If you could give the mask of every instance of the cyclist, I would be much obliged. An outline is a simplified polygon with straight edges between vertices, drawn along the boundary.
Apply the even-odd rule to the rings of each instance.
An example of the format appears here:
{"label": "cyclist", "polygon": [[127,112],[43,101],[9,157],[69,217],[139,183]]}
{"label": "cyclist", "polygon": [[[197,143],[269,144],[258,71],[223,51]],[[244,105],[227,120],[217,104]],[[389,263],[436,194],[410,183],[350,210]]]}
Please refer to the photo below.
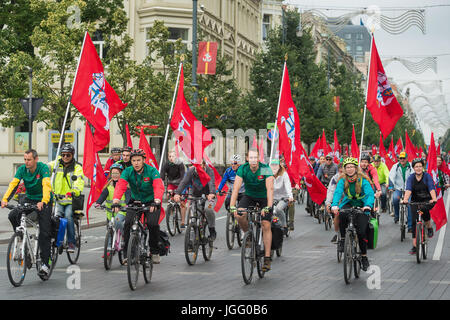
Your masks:
{"label": "cyclist", "polygon": [[[222,179],[216,191],[216,193],[220,192],[226,183],[227,183],[228,187],[232,190],[236,175],[236,173],[241,164],[241,156],[237,154],[235,154],[230,158],[231,166],[232,167],[227,168],[223,175]],[[228,212],[230,208],[230,206],[231,194],[228,194],[225,200],[225,207]],[[243,184],[239,190],[238,199],[238,203],[242,197],[243,193],[245,192],[245,188]]]}
{"label": "cyclist", "polygon": [[131,157],[132,148],[131,148],[127,146],[122,148],[122,159],[118,161],[124,168],[125,169],[132,166]]}
{"label": "cyclist", "polygon": [[248,162],[240,166],[237,172],[230,202],[230,212],[234,213],[235,217],[239,223],[240,227],[244,232],[248,232],[248,222],[245,214],[241,216],[237,214],[236,204],[239,191],[243,182],[245,185],[245,191],[244,195],[239,203],[239,209],[244,209],[258,204],[261,209],[263,238],[265,253],[263,271],[269,271],[271,267],[271,249],[272,235],[271,228],[274,184],[274,178],[271,170],[269,166],[260,162],[258,150],[251,148],[248,152]]}
{"label": "cyclist", "polygon": [[[274,187],[273,196],[274,200],[278,200],[278,204],[274,208],[274,213],[279,219],[283,228],[287,229],[287,224],[286,217],[284,211],[287,206],[294,201],[292,191],[292,186],[288,175],[284,167],[280,165],[280,161],[277,159],[273,159],[270,164],[273,173],[274,179]],[[281,199],[283,198],[288,198],[287,202]]]}
{"label": "cyclist", "polygon": [[[424,171],[424,163],[422,158],[417,158],[412,161],[412,166],[415,172],[409,176],[407,181],[405,194],[402,203],[407,203],[410,197],[412,202],[430,202],[430,204],[436,203],[436,189],[431,175]],[[418,208],[414,205],[411,205],[412,217],[413,222],[412,223],[413,228],[412,232],[413,242],[413,246],[409,253],[412,254],[416,254],[416,221]],[[422,218],[427,228],[427,233],[429,238],[432,238],[434,233],[431,223],[429,210],[432,208],[421,209],[422,213],[423,211]]]}
{"label": "cyclist", "polygon": [[[309,159],[315,175],[317,175],[320,167],[320,163],[316,161],[316,158],[312,156],[310,156]],[[304,209],[309,213],[311,213],[313,205],[313,202],[310,197],[309,192],[307,194],[306,208]]]}
{"label": "cyclist", "polygon": [[445,171],[444,173],[445,167],[441,164],[443,164],[443,157],[439,155],[438,154],[437,159],[438,175],[439,183],[437,187],[442,189],[441,190],[442,197],[444,197],[444,191],[448,188],[450,187],[450,177]]}
{"label": "cyclist", "polygon": [[381,189],[381,212],[385,214],[387,207],[387,188],[389,185],[389,170],[386,164],[381,161],[381,156],[376,154],[373,158],[373,164],[377,171],[379,182]]}
{"label": "cyclist", "polygon": [[[399,154],[399,162],[393,165],[390,171],[389,176],[389,181],[391,181],[393,185],[394,192],[393,196],[394,216],[394,222],[397,223],[399,219],[399,213],[400,199],[402,195],[402,190],[405,190],[407,178],[414,172],[410,164],[407,159],[407,155],[404,151]],[[408,219],[407,217],[408,225],[408,232],[412,232],[411,210],[408,206]]]}
{"label": "cyclist", "polygon": [[[5,194],[1,202],[1,206],[3,209],[14,194],[14,190],[22,179],[26,188],[26,194],[25,203],[31,203],[36,205],[38,209],[39,236],[40,258],[43,263],[39,271],[39,275],[45,276],[49,274],[50,269],[49,264],[51,245],[52,224],[51,217],[52,202],[51,193],[50,169],[43,162],[39,162],[39,157],[35,149],[30,149],[24,152],[24,165],[19,167]],[[15,233],[17,227],[20,226],[22,212],[16,209],[10,211],[8,217]]]}
{"label": "cyclist", "polygon": [[[176,190],[181,181],[185,175],[185,167],[183,163],[176,157],[176,151],[170,151],[168,157],[169,161],[164,163],[161,169],[161,177],[163,182],[167,176],[167,191],[172,192]],[[180,213],[181,211],[181,223],[180,228],[184,230],[185,226],[186,202],[181,202],[180,206],[181,208]]]}
{"label": "cyclist", "polygon": [[338,167],[333,161],[333,157],[329,155],[325,156],[326,162],[322,165],[321,165],[317,173],[317,176],[324,186],[327,187],[331,179],[338,171]]}
{"label": "cyclist", "polygon": [[[343,165],[343,160],[341,160],[338,166],[338,171],[331,179],[329,185],[328,183],[327,196],[325,201],[326,209],[327,211],[332,213],[331,210],[331,205],[333,198],[334,193],[338,182],[344,172]],[[339,231],[339,216],[337,215],[333,215],[334,224],[336,235],[332,238],[331,242],[336,242],[337,240],[337,234]]]}
{"label": "cyclist", "polygon": [[184,177],[180,183],[175,193],[174,199],[177,203],[181,201],[181,195],[189,185],[192,185],[192,195],[195,197],[200,197],[205,194],[209,203],[207,207],[205,204],[205,214],[207,221],[210,234],[210,241],[215,241],[217,234],[215,228],[215,214],[213,209],[215,206],[216,201],[214,191],[215,193],[215,186],[214,173],[212,169],[208,166],[206,164],[205,160],[203,160],[201,165],[203,169],[210,178],[207,184],[203,186],[196,168],[193,166],[189,169]]}
{"label": "cyclist", "polygon": [[[149,244],[152,255],[153,264],[160,264],[159,245],[158,247],[160,229],[159,225],[160,207],[164,191],[164,185],[157,169],[145,163],[146,153],[141,149],[134,149],[130,154],[132,166],[127,168],[123,171],[114,191],[113,200],[114,213],[118,213],[122,197],[127,189],[128,184],[131,192],[131,199],[129,205],[137,201],[143,203],[146,207],[155,204],[156,208],[152,206],[150,212],[146,212],[146,221],[149,231]],[[130,229],[135,218],[136,214],[135,210],[127,208],[124,229],[124,256],[127,257],[128,242],[130,237]]]}
{"label": "cyclist", "polygon": [[377,170],[371,164],[371,158],[369,154],[366,153],[361,156],[361,161],[360,166],[362,170],[362,172],[370,178],[370,180],[369,181],[374,189],[376,199],[380,197],[382,193],[381,191],[381,187],[379,182]]}
{"label": "cyclist", "polygon": [[[346,158],[343,163],[344,170],[345,174],[338,182],[333,198],[332,205],[332,210],[335,215],[339,215],[339,209],[345,209],[355,207],[361,207],[364,213],[357,216],[355,222],[362,259],[362,268],[365,272],[369,266],[369,262],[367,256],[367,234],[370,212],[374,203],[374,193],[369,181],[369,178],[358,169],[358,160],[354,158]],[[348,217],[345,213],[339,216],[339,224],[341,235],[341,240],[339,245],[341,252],[344,249],[345,233],[348,223]]]}
{"label": "cyclist", "polygon": [[[71,253],[75,252],[76,247],[75,232],[75,226],[73,217],[72,202],[72,196],[79,196],[84,189],[83,168],[74,158],[75,148],[70,144],[65,144],[61,149],[61,157],[54,161],[47,163],[51,172],[54,170],[55,165],[57,165],[56,172],[52,186],[52,190],[55,195],[56,203],[56,215],[67,219],[67,237],[68,247],[67,251]],[[71,180],[74,176],[76,180]]]}
{"label": "cyclist", "polygon": [[[126,211],[122,210],[119,211],[118,214],[113,214],[112,209],[113,199],[115,188],[119,180],[124,169],[122,165],[118,163],[114,163],[110,169],[110,177],[97,201],[96,200],[95,207],[97,208],[104,202],[106,201],[106,208],[107,220],[110,221],[114,216],[115,225],[116,229],[120,230],[122,234],[126,215]],[[131,198],[131,192],[128,188],[120,200],[119,204],[124,207],[130,202]]]}
{"label": "cyclist", "polygon": [[104,168],[104,172],[106,176],[108,176],[110,169],[111,166],[115,163],[121,160],[122,149],[118,147],[115,147],[111,149],[111,155],[107,161]]}

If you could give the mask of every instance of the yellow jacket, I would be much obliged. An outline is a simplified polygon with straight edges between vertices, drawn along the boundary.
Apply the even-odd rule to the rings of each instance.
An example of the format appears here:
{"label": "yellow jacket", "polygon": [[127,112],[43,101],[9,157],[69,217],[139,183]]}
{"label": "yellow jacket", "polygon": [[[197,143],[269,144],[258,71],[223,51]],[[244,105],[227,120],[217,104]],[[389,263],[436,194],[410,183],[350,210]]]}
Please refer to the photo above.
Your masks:
{"label": "yellow jacket", "polygon": [[[79,196],[84,188],[84,178],[82,166],[78,163],[74,161],[74,163],[65,169],[59,156],[58,161],[59,165],[56,170],[55,176],[52,182],[52,190],[56,197],[56,201],[62,205],[72,204],[72,197],[65,198],[67,193],[74,193],[75,196]],[[51,172],[53,172],[56,160],[51,162],[47,164]],[[72,180],[74,176],[78,177],[76,181]]]}

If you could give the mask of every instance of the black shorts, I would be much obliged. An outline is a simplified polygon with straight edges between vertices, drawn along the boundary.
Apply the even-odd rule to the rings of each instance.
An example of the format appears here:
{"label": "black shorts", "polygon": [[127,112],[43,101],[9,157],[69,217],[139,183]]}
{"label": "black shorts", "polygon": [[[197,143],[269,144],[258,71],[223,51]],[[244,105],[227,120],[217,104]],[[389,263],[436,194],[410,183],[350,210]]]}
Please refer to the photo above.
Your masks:
{"label": "black shorts", "polygon": [[[267,198],[254,198],[244,194],[239,202],[239,208],[243,208],[247,209],[249,207],[258,205],[260,209],[266,208],[268,203]],[[262,216],[262,220],[270,221],[271,223],[272,219],[272,212],[268,212],[263,218]]]}

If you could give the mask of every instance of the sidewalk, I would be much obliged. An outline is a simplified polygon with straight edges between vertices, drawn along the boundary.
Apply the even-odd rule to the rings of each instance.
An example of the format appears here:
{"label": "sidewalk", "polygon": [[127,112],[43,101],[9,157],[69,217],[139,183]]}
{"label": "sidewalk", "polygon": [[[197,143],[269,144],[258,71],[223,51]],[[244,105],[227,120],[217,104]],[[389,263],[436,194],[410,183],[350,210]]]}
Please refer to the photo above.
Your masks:
{"label": "sidewalk", "polygon": [[[88,227],[86,213],[82,220],[82,230],[88,228],[93,228],[106,225],[106,214],[104,210],[100,210],[96,209],[92,206],[89,212],[89,225]],[[0,244],[4,244],[8,242],[13,233],[13,230],[10,222],[8,216],[10,210],[5,208],[1,209],[0,207]],[[84,188],[83,194],[85,194],[85,207],[86,209],[87,196],[90,192],[90,188]],[[0,186],[0,194],[2,198],[7,189],[7,186]],[[16,203],[16,201],[12,200],[11,203]]]}

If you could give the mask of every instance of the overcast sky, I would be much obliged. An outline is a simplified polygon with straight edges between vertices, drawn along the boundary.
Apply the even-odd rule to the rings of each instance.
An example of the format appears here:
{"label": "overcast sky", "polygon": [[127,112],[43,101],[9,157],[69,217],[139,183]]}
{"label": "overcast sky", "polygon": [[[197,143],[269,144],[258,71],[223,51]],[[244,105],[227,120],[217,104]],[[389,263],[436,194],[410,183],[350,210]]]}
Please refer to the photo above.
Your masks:
{"label": "overcast sky", "polygon": [[[286,3],[300,6],[303,10],[313,8],[319,9],[329,17],[335,17],[352,12],[365,7],[375,5],[379,7],[383,16],[396,17],[402,14],[408,9],[417,9],[422,8],[426,10],[425,16],[426,30],[425,35],[418,27],[413,26],[403,33],[394,36],[380,28],[374,31],[374,35],[378,51],[382,59],[394,56],[400,57],[415,56],[437,56],[437,73],[430,69],[421,74],[411,73],[402,63],[396,61],[384,66],[386,74],[397,83],[401,83],[411,80],[421,81],[426,80],[444,80],[442,89],[448,108],[444,111],[450,118],[450,0],[434,0],[430,1],[406,0],[389,1],[385,0],[322,0],[318,1],[308,0],[287,0]],[[430,124],[421,124],[424,132],[425,142],[429,144],[430,134]],[[416,112],[420,110],[420,106],[428,103],[423,99],[417,99],[412,107]],[[425,93],[413,84],[410,87],[411,97]],[[351,20],[355,23],[359,23],[361,17],[366,22],[367,16],[357,16]],[[432,97],[442,93],[438,90],[425,95]],[[422,59],[407,58],[414,63]],[[435,139],[441,134],[435,133]],[[447,122],[447,129],[450,126]]]}

